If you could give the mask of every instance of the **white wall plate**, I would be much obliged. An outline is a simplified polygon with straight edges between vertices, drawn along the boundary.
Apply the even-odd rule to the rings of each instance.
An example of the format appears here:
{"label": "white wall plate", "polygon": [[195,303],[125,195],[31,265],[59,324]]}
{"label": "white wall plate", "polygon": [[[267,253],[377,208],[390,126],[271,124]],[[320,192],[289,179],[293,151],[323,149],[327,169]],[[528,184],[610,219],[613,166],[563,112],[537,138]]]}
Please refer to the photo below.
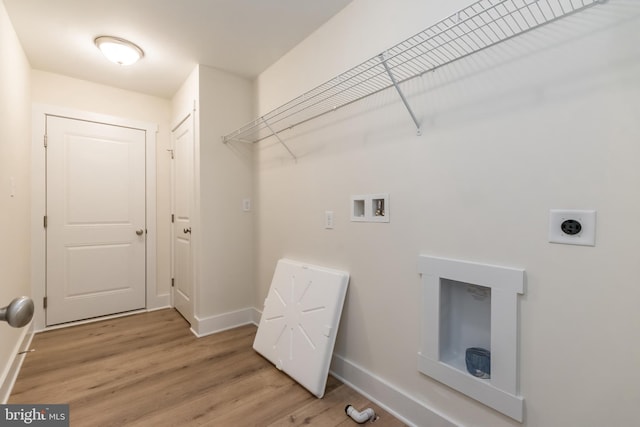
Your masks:
{"label": "white wall plate", "polygon": [[595,246],[596,210],[565,210],[551,209],[549,216],[549,233],[548,238],[549,242],[565,244],[591,246]]}
{"label": "white wall plate", "polygon": [[309,265],[286,259],[280,259],[277,264],[253,346],[256,351],[319,398],[324,395],[328,373],[349,278],[349,274],[345,272]]}

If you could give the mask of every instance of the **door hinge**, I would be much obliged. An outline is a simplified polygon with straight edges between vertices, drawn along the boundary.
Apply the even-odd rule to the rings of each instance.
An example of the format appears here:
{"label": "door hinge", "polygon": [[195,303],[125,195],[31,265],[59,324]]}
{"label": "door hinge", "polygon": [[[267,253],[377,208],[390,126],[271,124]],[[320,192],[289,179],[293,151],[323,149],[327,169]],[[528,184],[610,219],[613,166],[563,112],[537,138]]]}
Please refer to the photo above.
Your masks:
{"label": "door hinge", "polygon": [[173,277],[171,280],[171,287],[174,287],[175,285],[175,280]]}
{"label": "door hinge", "polygon": [[46,214],[43,218],[43,224],[44,228],[47,228],[47,218]]}
{"label": "door hinge", "polygon": [[171,214],[171,222],[174,223],[175,221],[175,215],[173,214]]}
{"label": "door hinge", "polygon": [[45,133],[44,138],[44,147],[47,148],[48,144],[48,137]]}
{"label": "door hinge", "polygon": [[47,309],[48,305],[48,299],[49,298],[45,297],[43,299],[43,308],[46,309]]}

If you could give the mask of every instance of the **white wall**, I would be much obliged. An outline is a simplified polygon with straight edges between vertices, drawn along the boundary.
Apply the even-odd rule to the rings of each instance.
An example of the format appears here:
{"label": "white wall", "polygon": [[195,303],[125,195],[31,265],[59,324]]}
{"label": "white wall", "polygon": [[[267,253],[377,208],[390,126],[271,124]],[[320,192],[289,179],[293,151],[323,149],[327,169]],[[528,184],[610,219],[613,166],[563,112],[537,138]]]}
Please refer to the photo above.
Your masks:
{"label": "white wall", "polygon": [[170,179],[170,156],[168,150],[170,146],[171,102],[165,99],[111,87],[44,71],[32,70],[32,103],[43,104],[96,113],[150,123],[159,124],[156,142],[156,196],[157,234],[156,295],[160,297],[168,294],[170,289]]}
{"label": "white wall", "polygon": [[[638,2],[618,0],[555,25],[544,28],[410,82],[405,88],[423,126],[423,136],[417,137],[412,123],[394,91],[387,91],[281,135],[300,159],[294,163],[283,148],[271,139],[256,146],[256,250],[257,302],[265,299],[277,259],[286,257],[350,271],[352,276],[335,353],[459,425],[497,427],[520,424],[417,372],[416,363],[420,331],[420,279],[416,268],[417,255],[424,254],[524,268],[527,276],[526,293],[520,300],[521,393],[525,399],[525,426],[625,426],[637,423],[637,403],[640,399],[640,357],[637,267],[640,263],[640,202],[637,196],[640,179],[640,117],[640,26]],[[260,115],[385,49],[460,8],[468,2],[357,0],[260,76],[256,82]],[[548,210],[552,208],[592,208],[598,210],[597,247],[567,246],[547,243]],[[392,213],[389,225],[349,222],[349,195],[390,192]],[[324,210],[335,211],[335,230],[324,230]]]}
{"label": "white wall", "polygon": [[252,146],[240,143],[222,144],[221,136],[252,119],[254,95],[253,83],[243,78],[199,64],[172,99],[174,126],[196,105],[195,179],[194,190],[197,195],[193,215],[192,252],[194,256],[194,293],[196,301],[194,309],[196,324],[191,325],[197,334],[207,334],[230,326],[249,321],[254,306],[253,271],[253,212],[242,212],[242,199],[253,197],[253,161]]}
{"label": "white wall", "polygon": [[178,90],[173,96],[171,101],[172,111],[172,129],[174,129],[187,115],[192,113],[197,106],[199,82],[199,66],[196,66]]}
{"label": "white wall", "polygon": [[242,211],[242,199],[253,197],[253,161],[252,146],[240,143],[223,144],[220,137],[252,119],[254,94],[253,85],[249,80],[205,66],[200,66],[200,191],[202,239],[201,244],[200,283],[197,312],[199,317],[203,318],[243,309],[253,306],[253,213]]}
{"label": "white wall", "polygon": [[[30,91],[29,83],[30,66],[7,15],[3,2],[0,0],[0,237],[0,306],[5,306],[15,297],[23,295],[30,296],[29,244],[30,228]],[[0,402],[4,399],[4,385],[12,361],[18,349],[25,329],[16,329],[3,322],[0,325]],[[10,191],[11,178],[15,183],[15,195],[11,198]]]}

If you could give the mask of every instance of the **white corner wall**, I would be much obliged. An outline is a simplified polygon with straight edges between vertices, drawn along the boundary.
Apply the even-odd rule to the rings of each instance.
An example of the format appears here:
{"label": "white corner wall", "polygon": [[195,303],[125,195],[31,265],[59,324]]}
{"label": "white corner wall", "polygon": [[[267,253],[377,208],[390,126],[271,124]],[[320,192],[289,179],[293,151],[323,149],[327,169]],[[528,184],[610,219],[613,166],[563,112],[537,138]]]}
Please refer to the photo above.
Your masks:
{"label": "white corner wall", "polygon": [[[241,143],[222,144],[221,136],[250,121],[254,112],[254,87],[251,81],[219,70],[201,65],[199,69],[200,165],[200,221],[202,233],[200,237],[199,249],[201,256],[198,271],[199,280],[196,313],[197,317],[206,324],[208,319],[215,319],[219,316],[253,307],[254,288],[253,263],[253,212],[243,212],[242,201],[246,198],[253,199],[253,146]],[[204,327],[201,333],[206,333],[208,328]]]}
{"label": "white corner wall", "polygon": [[195,143],[194,189],[195,199],[193,217],[192,249],[194,274],[195,322],[191,327],[198,337],[253,321],[254,314],[253,233],[253,212],[242,211],[243,199],[253,199],[253,146],[241,143],[222,144],[221,136],[251,120],[254,110],[254,86],[251,81],[204,65],[198,65],[173,98],[173,125],[177,125],[195,107],[196,130]]}
{"label": "white corner wall", "polygon": [[156,146],[156,282],[155,299],[148,301],[150,310],[165,305],[169,302],[170,283],[170,189],[171,175],[169,150],[170,146],[171,102],[165,99],[94,83],[40,70],[32,70],[31,90],[33,104],[48,105],[144,122],[157,124]]}
{"label": "white corner wall", "polygon": [[[30,65],[19,42],[2,1],[0,1],[0,237],[0,271],[1,275],[0,292],[0,306],[5,306],[14,298],[22,295],[31,296],[30,285],[29,255],[30,251],[30,144]],[[0,404],[5,402],[17,368],[13,363],[20,348],[29,328],[16,329],[3,322],[0,325]],[[10,191],[12,181],[15,185],[14,196]]]}
{"label": "white corner wall", "polygon": [[[424,129],[419,138],[411,121],[394,91],[387,91],[281,135],[299,159],[295,163],[273,138],[258,144],[255,149],[257,218],[255,224],[257,302],[265,299],[277,260],[282,257],[349,271],[351,280],[338,337],[334,370],[373,396],[395,396],[385,403],[413,424],[424,425],[420,413],[438,414],[460,426],[513,427],[635,425],[640,398],[639,341],[635,339],[640,323],[640,291],[635,273],[640,262],[640,201],[639,197],[640,111],[640,4],[632,1],[614,0],[555,25],[551,25],[412,81],[404,87]],[[420,281],[415,260],[419,254],[520,267],[527,271],[525,295],[520,298],[520,393],[526,401],[522,425],[418,372],[416,361],[420,332]],[[467,5],[467,1],[356,0],[257,79],[258,116],[310,89]],[[598,210],[596,247],[580,247],[547,243],[548,211],[553,208]],[[350,195],[389,192],[393,215],[389,224],[356,223],[349,220]],[[335,229],[324,230],[324,211],[334,211]]]}

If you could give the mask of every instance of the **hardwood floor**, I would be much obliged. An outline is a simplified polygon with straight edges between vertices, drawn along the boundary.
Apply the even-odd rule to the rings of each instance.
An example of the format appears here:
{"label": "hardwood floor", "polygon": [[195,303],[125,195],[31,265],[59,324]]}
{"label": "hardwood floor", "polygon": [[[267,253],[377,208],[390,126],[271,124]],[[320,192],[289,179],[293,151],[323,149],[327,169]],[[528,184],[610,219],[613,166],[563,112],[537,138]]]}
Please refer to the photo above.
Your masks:
{"label": "hardwood floor", "polygon": [[252,345],[256,330],[256,326],[246,326],[198,339],[190,333],[188,323],[174,310],[168,309],[45,332],[35,335],[31,347],[36,350],[27,355],[8,403],[69,403],[71,426],[294,426],[303,425],[328,426],[353,426],[358,425],[344,414],[344,406],[351,404],[358,409],[372,406],[380,418],[375,422],[375,426],[399,426],[403,424],[333,377],[329,377],[324,398],[319,400],[252,350]]}

